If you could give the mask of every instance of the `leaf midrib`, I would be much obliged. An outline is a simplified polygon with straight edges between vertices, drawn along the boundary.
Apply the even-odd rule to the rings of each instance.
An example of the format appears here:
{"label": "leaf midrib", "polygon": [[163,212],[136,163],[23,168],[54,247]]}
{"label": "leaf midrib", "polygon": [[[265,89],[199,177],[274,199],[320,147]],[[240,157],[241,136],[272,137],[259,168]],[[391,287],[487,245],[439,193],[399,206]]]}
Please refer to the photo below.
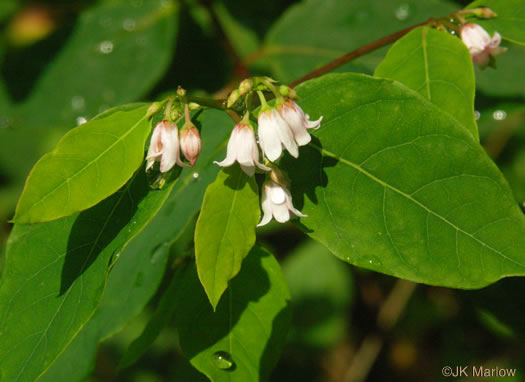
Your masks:
{"label": "leaf midrib", "polygon": [[[116,145],[121,142],[139,126],[144,120],[147,116],[145,115],[141,118],[127,131],[114,142],[92,160],[86,163],[87,164],[70,177],[65,179],[59,184],[54,188],[48,192],[43,196],[36,202],[32,204],[30,208],[21,217],[27,216],[36,206],[40,204],[53,194],[58,190],[85,171],[89,167],[95,163],[103,156],[108,152]],[[55,157],[58,152],[54,151],[50,155],[49,157]],[[21,219],[15,217],[15,221]]]}
{"label": "leaf midrib", "polygon": [[409,200],[426,211],[444,222],[459,232],[460,232],[507,260],[524,268],[525,264],[522,264],[515,260],[505,255],[500,251],[492,247],[472,234],[462,229],[444,217],[429,208],[419,201],[414,198],[410,195],[398,189],[375,176],[356,164],[344,158],[342,158],[331,152],[312,143],[311,146],[322,154],[333,158],[353,168],[377,183],[383,187],[387,188]]}

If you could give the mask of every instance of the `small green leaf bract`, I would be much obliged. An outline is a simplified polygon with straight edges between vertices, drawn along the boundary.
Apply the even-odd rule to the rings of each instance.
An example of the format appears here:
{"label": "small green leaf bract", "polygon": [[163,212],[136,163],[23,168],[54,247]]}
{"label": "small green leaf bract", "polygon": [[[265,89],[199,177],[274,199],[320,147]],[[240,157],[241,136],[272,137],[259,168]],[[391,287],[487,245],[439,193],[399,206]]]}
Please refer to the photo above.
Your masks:
{"label": "small green leaf bract", "polygon": [[220,172],[216,179],[207,189],[195,232],[195,247],[197,268],[199,277],[213,307],[216,307],[229,282],[239,271],[243,260],[255,243],[255,228],[259,220],[258,188],[254,178],[246,175],[237,164]]}

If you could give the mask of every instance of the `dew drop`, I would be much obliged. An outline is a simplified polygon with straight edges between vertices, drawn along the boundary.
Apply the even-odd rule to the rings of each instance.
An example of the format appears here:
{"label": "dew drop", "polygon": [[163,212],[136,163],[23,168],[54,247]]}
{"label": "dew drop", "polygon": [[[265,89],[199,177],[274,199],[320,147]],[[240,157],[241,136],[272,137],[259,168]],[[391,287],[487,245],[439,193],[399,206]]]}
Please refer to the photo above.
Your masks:
{"label": "dew drop", "polygon": [[497,110],[493,112],[493,118],[500,121],[506,119],[507,115],[507,113],[503,110]]}
{"label": "dew drop", "polygon": [[371,256],[364,259],[365,262],[376,267],[380,267],[382,266],[382,262],[376,257],[375,256]]}
{"label": "dew drop", "polygon": [[128,18],[123,21],[123,25],[122,25],[124,30],[130,32],[134,31],[136,28],[136,22],[134,19]]}
{"label": "dew drop", "polygon": [[477,110],[475,110],[474,113],[475,119],[478,120],[480,119],[481,115],[481,113]]}
{"label": "dew drop", "polygon": [[80,112],[78,111],[83,111],[85,107],[85,101],[84,97],[80,96],[74,96],[72,99],[71,104],[72,102],[72,107],[73,111]]}
{"label": "dew drop", "polygon": [[230,354],[226,352],[222,351],[218,351],[213,354],[213,360],[216,367],[223,370],[227,370],[232,368],[234,364]]}
{"label": "dew drop", "polygon": [[192,175],[193,179],[195,179],[195,180],[199,178],[199,174],[198,172],[194,172]]}
{"label": "dew drop", "polygon": [[114,46],[113,42],[112,42],[108,40],[101,42],[99,45],[99,51],[104,54],[110,54],[113,50]]}
{"label": "dew drop", "polygon": [[80,116],[76,118],[76,120],[77,126],[81,125],[87,122],[87,118],[83,117],[84,116]]}
{"label": "dew drop", "polygon": [[401,4],[395,11],[395,16],[397,20],[402,21],[403,21],[407,20],[410,15],[410,6],[407,4]]}

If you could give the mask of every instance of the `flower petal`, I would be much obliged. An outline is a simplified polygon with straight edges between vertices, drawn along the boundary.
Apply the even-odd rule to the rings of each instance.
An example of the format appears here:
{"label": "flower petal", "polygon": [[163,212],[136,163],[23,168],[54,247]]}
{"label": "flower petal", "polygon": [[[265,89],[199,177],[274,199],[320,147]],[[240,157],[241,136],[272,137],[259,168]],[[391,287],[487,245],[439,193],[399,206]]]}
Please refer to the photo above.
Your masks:
{"label": "flower petal", "polygon": [[275,125],[271,121],[267,112],[264,112],[260,114],[258,121],[259,125],[258,134],[261,148],[263,152],[270,161],[275,161],[281,156],[282,152],[282,147],[280,138]]}
{"label": "flower petal", "polygon": [[263,226],[267,224],[271,221],[272,217],[272,206],[271,201],[268,197],[266,190],[266,186],[264,186],[262,194],[262,200],[261,205],[263,213],[263,217],[261,221],[257,226]]}
{"label": "flower petal", "polygon": [[297,158],[299,156],[297,143],[295,141],[293,133],[289,125],[280,115],[275,109],[272,109],[271,116],[273,120],[281,142],[293,157]]}

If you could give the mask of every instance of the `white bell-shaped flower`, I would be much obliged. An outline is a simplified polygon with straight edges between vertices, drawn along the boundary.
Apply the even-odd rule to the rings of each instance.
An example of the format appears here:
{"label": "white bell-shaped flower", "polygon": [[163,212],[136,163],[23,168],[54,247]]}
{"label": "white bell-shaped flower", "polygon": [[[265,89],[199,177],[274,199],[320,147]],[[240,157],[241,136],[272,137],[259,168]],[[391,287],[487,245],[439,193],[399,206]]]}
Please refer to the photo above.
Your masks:
{"label": "white bell-shaped flower", "polygon": [[322,117],[315,121],[310,121],[309,115],[304,113],[303,111],[293,100],[289,99],[279,107],[279,112],[283,119],[287,122],[293,133],[294,138],[298,146],[302,146],[306,145],[311,141],[311,137],[307,130],[308,129],[318,129],[322,120]]}
{"label": "white bell-shaped flower", "polygon": [[269,171],[272,169],[259,162],[259,152],[256,141],[254,131],[249,122],[240,122],[233,128],[227,147],[227,154],[225,159],[220,162],[213,162],[220,166],[225,167],[230,166],[237,161],[240,165],[242,170],[249,176],[253,176],[255,172],[255,166],[264,171]]}
{"label": "white bell-shaped flower", "polygon": [[263,185],[262,198],[261,204],[263,213],[263,217],[258,226],[262,226],[265,225],[271,221],[272,217],[280,223],[287,222],[290,218],[290,212],[296,216],[301,217],[307,217],[307,215],[302,214],[299,210],[295,209],[292,203],[292,197],[287,188],[282,185],[271,180],[267,180]]}
{"label": "white bell-shaped flower", "polygon": [[497,32],[495,32],[492,38],[484,28],[477,24],[467,23],[461,29],[461,39],[468,49],[471,55],[473,61],[483,68],[490,64],[494,57],[505,52],[507,49],[499,46],[501,42],[501,35]]}
{"label": "white bell-shaped flower", "polygon": [[284,120],[276,109],[272,108],[260,113],[258,119],[258,133],[260,146],[266,157],[272,162],[276,160],[281,156],[283,147],[286,148],[293,157],[297,158],[299,154],[297,144],[295,140],[293,132],[288,123]]}
{"label": "white bell-shaped flower", "polygon": [[155,127],[151,137],[150,144],[146,158],[147,162],[146,171],[153,167],[154,163],[159,160],[160,164],[160,172],[165,173],[172,169],[175,164],[176,164],[182,167],[190,167],[180,160],[180,151],[178,130],[176,124],[165,120],[158,123]]}

